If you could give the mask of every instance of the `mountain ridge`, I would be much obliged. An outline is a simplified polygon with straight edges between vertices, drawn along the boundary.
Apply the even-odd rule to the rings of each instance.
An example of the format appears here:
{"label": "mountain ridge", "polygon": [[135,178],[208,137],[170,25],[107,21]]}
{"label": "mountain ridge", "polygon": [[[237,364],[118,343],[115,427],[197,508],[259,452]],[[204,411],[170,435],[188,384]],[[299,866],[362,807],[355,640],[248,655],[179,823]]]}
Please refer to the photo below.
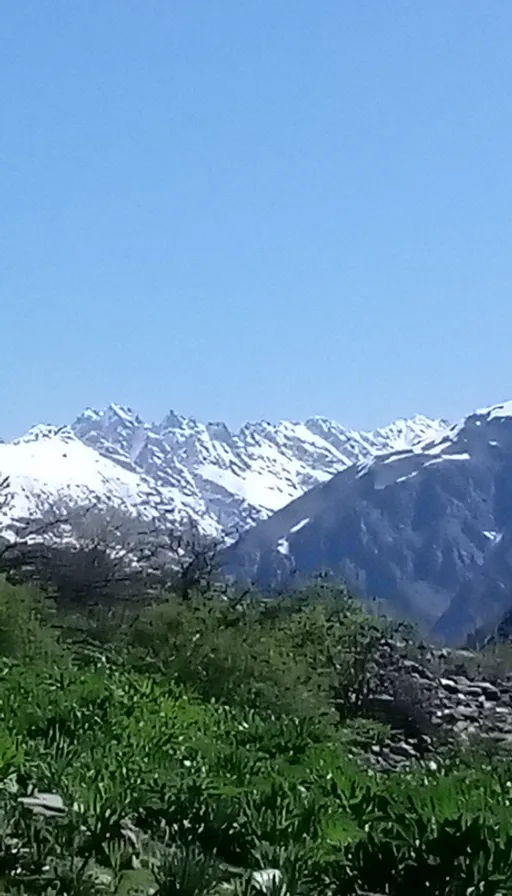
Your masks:
{"label": "mountain ridge", "polygon": [[476,411],[433,438],[418,442],[410,449],[383,454],[339,472],[328,482],[317,486],[244,534],[227,554],[227,565],[234,574],[269,586],[284,585],[326,569],[364,595],[384,600],[399,613],[432,628],[438,636],[454,642],[512,605],[507,585],[512,575],[512,499],[512,401]]}
{"label": "mountain ridge", "polygon": [[[281,421],[275,424],[263,420],[245,424],[237,431],[232,431],[221,421],[206,423],[170,411],[159,424],[149,423],[128,407],[112,404],[102,410],[87,408],[69,425],[58,427],[38,423],[23,436],[0,446],[0,476],[14,472],[13,488],[23,492],[14,502],[34,513],[36,504],[52,502],[49,478],[55,480],[56,497],[68,496],[70,500],[83,499],[88,490],[86,481],[80,484],[79,466],[83,463],[87,469],[95,468],[94,483],[89,489],[91,500],[106,503],[111,499],[129,509],[143,503],[176,507],[180,518],[188,515],[205,533],[222,537],[236,534],[266,517],[320,481],[326,481],[340,469],[398,445],[410,445],[427,434],[441,432],[447,423],[420,416],[401,420],[372,432],[350,430],[324,417],[312,417],[303,422]],[[17,470],[13,452],[17,446],[19,459],[31,444],[32,456],[28,471]],[[104,481],[122,478],[124,493],[119,495],[119,487],[103,489],[98,483],[98,469]],[[84,455],[74,439],[98,456]],[[30,500],[30,477],[33,482],[32,491],[39,499]],[[60,469],[61,477],[49,473],[50,467]],[[66,489],[66,475],[74,486]],[[73,466],[70,454],[78,456]],[[55,456],[51,457],[50,442]]]}

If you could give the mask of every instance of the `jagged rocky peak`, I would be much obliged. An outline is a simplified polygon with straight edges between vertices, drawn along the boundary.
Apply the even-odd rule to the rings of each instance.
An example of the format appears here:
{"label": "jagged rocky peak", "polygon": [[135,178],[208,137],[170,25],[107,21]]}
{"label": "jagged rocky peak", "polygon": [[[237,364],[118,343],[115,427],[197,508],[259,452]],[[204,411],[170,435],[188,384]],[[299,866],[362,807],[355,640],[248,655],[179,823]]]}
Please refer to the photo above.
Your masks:
{"label": "jagged rocky peak", "polygon": [[173,410],[171,409],[156,428],[163,432],[174,429],[183,429],[192,422],[196,422],[193,418],[189,418],[178,414]]}
{"label": "jagged rocky peak", "polygon": [[91,423],[100,421],[102,417],[103,412],[90,407],[88,407],[75,419],[75,425],[83,422],[87,422]]}
{"label": "jagged rocky peak", "polygon": [[408,449],[428,438],[434,439],[445,432],[449,426],[448,421],[441,419],[432,419],[419,414],[411,418],[400,418],[388,425],[372,431],[359,431],[346,428],[336,422],[323,417],[313,417],[306,420],[306,425],[310,430],[323,438],[340,451],[345,450],[348,446],[354,457],[358,452],[365,451],[371,454],[378,453],[384,453],[388,450],[403,450]]}
{"label": "jagged rocky peak", "polygon": [[[170,410],[160,422],[148,422],[130,406],[113,403],[102,409],[87,407],[69,427],[36,426],[21,441],[36,443],[53,442],[53,447],[30,468],[29,487],[38,490],[38,477],[49,479],[48,466],[61,457],[63,440],[74,439],[94,452],[94,467],[103,471],[102,460],[109,461],[103,472],[103,483],[118,471],[121,478],[130,473],[151,484],[155,503],[170,499],[178,506],[186,506],[193,517],[218,533],[245,529],[302,495],[305,491],[353,463],[365,461],[379,453],[392,450],[403,428],[383,430],[376,437],[346,429],[336,422],[319,417],[304,421],[257,421],[245,424],[236,432],[221,421],[202,422]],[[82,476],[84,483],[80,494],[98,495],[98,489],[109,491],[105,484],[100,488],[97,477],[91,475],[91,464],[84,465],[82,474],[78,462],[73,481]],[[411,442],[423,435],[426,425],[412,422],[410,429]],[[59,492],[74,494],[58,476]],[[432,436],[439,435],[438,421],[432,421]],[[52,490],[43,492],[48,503],[52,500]],[[140,484],[131,483],[138,494]],[[9,464],[14,463],[14,455],[10,454]]]}
{"label": "jagged rocky peak", "polygon": [[[277,424],[264,420],[247,423],[234,433],[222,420],[205,423],[170,410],[160,423],[144,423],[141,417],[129,408],[111,405],[107,410],[84,414],[75,422],[74,429],[78,436],[101,453],[154,477],[159,482],[166,481],[199,494],[218,525],[241,529],[263,518],[301,495],[309,488],[352,463],[366,460],[378,453],[393,450],[397,439],[402,443],[404,425],[382,432],[376,437],[347,430],[333,421],[317,417],[305,422],[281,420]],[[423,437],[427,428],[426,418],[419,418],[408,430],[408,445]],[[438,421],[432,421],[431,436],[438,436],[440,427]]]}
{"label": "jagged rocky peak", "polygon": [[110,425],[108,424],[131,426],[144,424],[142,418],[129,407],[111,403],[104,412],[103,419],[106,426]]}
{"label": "jagged rocky peak", "polygon": [[229,443],[233,440],[233,434],[224,422],[220,421],[211,422],[206,425],[206,429],[211,439],[217,441]]}
{"label": "jagged rocky peak", "polygon": [[75,430],[80,427],[93,429],[100,428],[105,431],[113,429],[123,428],[144,425],[144,420],[131,408],[112,403],[104,409],[99,411],[92,408],[88,408],[80,415],[76,419],[72,425]]}

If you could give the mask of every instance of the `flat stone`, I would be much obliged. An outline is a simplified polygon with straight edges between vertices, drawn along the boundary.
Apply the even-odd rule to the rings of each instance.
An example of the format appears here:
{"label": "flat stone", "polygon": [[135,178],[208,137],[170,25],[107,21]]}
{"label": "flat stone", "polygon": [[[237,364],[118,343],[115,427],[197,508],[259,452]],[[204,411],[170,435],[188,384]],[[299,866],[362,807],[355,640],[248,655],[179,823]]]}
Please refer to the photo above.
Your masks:
{"label": "flat stone", "polygon": [[393,745],[392,749],[394,753],[405,758],[413,759],[417,758],[417,753],[413,746],[404,741],[398,743]]}
{"label": "flat stone", "polygon": [[478,685],[473,684],[468,686],[461,688],[462,692],[468,697],[473,697],[478,698],[484,696],[484,690]]}
{"label": "flat stone", "polygon": [[403,661],[404,667],[412,674],[419,677],[419,678],[429,680],[433,677],[431,672],[424,666],[412,660],[407,659]]}
{"label": "flat stone", "polygon": [[467,677],[458,675],[460,676],[454,676],[454,679],[457,683],[461,689],[471,686],[471,683]]}
{"label": "flat stone", "polygon": [[454,726],[454,730],[458,733],[465,733],[473,727],[469,721],[465,720],[458,720]]}
{"label": "flat stone", "polygon": [[478,688],[485,696],[489,700],[499,700],[499,692],[497,688],[493,685],[488,682],[474,682],[473,687]]}
{"label": "flat stone", "polygon": [[439,682],[442,688],[452,694],[456,694],[459,692],[459,688],[457,684],[453,679],[447,678],[440,678]]}
{"label": "flat stone", "polygon": [[459,718],[475,721],[477,721],[479,717],[479,713],[477,708],[469,706],[460,706],[460,705],[456,707],[455,712]]}
{"label": "flat stone", "polygon": [[394,698],[389,694],[381,693],[376,695],[371,698],[371,702],[377,704],[388,705],[394,702]]}

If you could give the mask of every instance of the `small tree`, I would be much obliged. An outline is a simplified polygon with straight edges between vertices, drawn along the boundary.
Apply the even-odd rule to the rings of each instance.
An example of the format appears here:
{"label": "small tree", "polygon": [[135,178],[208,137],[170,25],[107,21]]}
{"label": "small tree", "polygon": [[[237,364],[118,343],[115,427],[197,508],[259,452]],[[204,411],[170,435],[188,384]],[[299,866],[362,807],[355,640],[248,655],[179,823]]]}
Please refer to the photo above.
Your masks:
{"label": "small tree", "polygon": [[162,592],[187,601],[195,595],[205,596],[218,583],[218,544],[203,537],[193,525],[178,532],[174,523],[164,519],[147,519],[115,509],[104,510],[88,506],[72,507],[62,501],[49,511],[43,511],[37,518],[17,520],[11,524],[10,539],[5,541],[0,551],[0,570],[12,584],[35,582],[58,598],[63,604],[83,607],[116,603],[120,601]]}

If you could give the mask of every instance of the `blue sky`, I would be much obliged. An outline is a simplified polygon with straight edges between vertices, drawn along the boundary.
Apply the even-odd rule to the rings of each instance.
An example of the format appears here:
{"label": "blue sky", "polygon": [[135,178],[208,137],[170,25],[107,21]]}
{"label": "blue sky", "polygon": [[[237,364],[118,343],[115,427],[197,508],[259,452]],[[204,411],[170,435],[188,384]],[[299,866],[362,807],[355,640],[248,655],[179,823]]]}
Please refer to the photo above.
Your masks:
{"label": "blue sky", "polygon": [[66,422],[87,405],[130,404],[148,418],[161,418],[169,408],[204,419],[225,419],[231,426],[254,418],[279,419],[324,414],[351,426],[372,427],[417,412],[456,418],[472,408],[512,397],[512,5],[509,0],[317,0],[3,0],[0,10],[0,167],[1,436],[15,436],[37,421]]}

